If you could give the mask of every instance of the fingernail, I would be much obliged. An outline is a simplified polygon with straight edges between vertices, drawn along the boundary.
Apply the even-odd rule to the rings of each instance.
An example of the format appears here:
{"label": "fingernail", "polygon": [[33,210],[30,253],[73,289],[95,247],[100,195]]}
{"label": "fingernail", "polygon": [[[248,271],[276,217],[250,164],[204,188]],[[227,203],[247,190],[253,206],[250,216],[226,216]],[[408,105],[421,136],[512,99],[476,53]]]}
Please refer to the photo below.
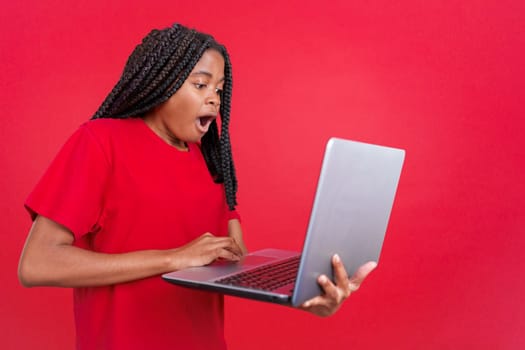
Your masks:
{"label": "fingernail", "polygon": [[334,257],[334,262],[339,263],[341,260],[338,254],[335,254]]}

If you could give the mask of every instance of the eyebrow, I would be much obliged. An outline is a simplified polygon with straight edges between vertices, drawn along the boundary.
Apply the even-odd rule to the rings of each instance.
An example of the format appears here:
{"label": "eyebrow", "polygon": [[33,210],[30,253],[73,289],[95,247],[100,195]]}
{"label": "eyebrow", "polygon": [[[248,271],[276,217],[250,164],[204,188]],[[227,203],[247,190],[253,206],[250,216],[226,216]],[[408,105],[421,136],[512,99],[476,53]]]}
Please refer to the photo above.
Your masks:
{"label": "eyebrow", "polygon": [[[204,75],[209,77],[212,78],[213,76],[210,72],[202,70],[198,71],[197,71],[190,74],[190,76],[199,75]],[[218,81],[221,82],[225,80],[225,77],[223,77]]]}

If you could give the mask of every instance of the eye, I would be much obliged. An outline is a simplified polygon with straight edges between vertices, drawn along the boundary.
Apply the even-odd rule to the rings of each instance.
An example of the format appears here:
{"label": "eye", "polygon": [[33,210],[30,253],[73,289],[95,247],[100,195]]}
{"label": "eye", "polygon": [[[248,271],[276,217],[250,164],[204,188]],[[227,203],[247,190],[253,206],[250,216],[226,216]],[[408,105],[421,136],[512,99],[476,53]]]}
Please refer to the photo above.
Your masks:
{"label": "eye", "polygon": [[202,83],[194,83],[194,85],[197,89],[201,90],[200,89],[206,88],[207,85]]}
{"label": "eye", "polygon": [[215,91],[219,96],[222,96],[223,90],[220,88],[216,88]]}

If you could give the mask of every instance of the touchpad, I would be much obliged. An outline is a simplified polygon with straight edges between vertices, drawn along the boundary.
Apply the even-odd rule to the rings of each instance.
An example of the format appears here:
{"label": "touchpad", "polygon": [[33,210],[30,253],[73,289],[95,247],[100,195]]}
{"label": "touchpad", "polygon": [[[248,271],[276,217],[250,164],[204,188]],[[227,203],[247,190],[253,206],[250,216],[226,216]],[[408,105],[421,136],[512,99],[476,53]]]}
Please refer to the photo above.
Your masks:
{"label": "touchpad", "polygon": [[247,267],[259,265],[276,260],[276,257],[272,257],[260,255],[246,255],[239,261],[232,261],[224,259],[218,259],[212,262],[209,266],[213,266],[218,267],[226,266]]}
{"label": "touchpad", "polygon": [[259,255],[248,255],[243,258],[240,260],[242,261],[238,262],[244,266],[254,265],[258,265],[277,260],[275,257],[271,257]]}

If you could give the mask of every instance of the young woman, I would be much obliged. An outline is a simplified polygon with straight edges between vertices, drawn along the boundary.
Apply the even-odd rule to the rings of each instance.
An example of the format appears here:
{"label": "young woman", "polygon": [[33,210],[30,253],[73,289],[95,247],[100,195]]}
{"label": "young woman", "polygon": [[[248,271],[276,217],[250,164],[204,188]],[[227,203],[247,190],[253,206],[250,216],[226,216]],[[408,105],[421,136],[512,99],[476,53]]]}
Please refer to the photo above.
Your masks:
{"label": "young woman", "polygon": [[[220,295],[178,287],[162,281],[159,274],[193,266],[205,265],[219,258],[236,261],[246,252],[238,216],[235,210],[237,185],[228,131],[232,85],[231,66],[227,50],[210,36],[177,24],[163,30],[153,30],[131,54],[119,81],[90,121],[83,124],[67,141],[24,204],[34,221],[20,260],[19,277],[23,285],[73,287],[78,349],[226,349],[223,332],[223,299]],[[302,309],[321,316],[333,314],[373,268],[374,264],[366,265],[350,280],[338,258],[334,257],[335,282],[322,275],[318,281],[326,293],[305,303]],[[220,134],[216,119],[221,121]]]}

